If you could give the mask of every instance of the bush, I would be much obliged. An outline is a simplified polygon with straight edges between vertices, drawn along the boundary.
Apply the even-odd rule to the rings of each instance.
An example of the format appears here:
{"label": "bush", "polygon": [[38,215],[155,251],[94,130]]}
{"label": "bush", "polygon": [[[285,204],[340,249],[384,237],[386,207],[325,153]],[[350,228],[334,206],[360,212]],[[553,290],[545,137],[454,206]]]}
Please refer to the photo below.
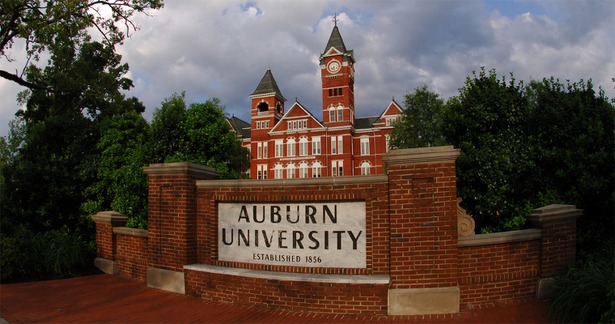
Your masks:
{"label": "bush", "polygon": [[606,251],[581,261],[565,270],[562,275],[556,278],[550,291],[549,313],[560,322],[597,323],[615,323],[615,317],[615,278],[612,244]]}
{"label": "bush", "polygon": [[19,227],[12,235],[3,235],[0,239],[0,278],[1,282],[14,281],[22,281],[59,278],[81,274],[88,268],[93,258],[93,249],[82,237],[75,233],[71,233],[63,229],[50,231],[42,233],[35,233],[23,227]]}

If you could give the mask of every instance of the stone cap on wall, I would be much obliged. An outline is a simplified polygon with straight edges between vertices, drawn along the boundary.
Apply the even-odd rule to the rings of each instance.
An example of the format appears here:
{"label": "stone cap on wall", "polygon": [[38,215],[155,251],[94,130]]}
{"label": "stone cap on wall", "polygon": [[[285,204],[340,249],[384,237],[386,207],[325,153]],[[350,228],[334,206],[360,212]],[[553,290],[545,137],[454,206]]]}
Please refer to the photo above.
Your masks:
{"label": "stone cap on wall", "polygon": [[461,151],[460,149],[456,149],[452,146],[440,146],[436,147],[413,148],[409,149],[398,149],[392,150],[381,158],[388,165],[411,164],[438,162],[449,162],[456,161]]}
{"label": "stone cap on wall", "polygon": [[118,212],[112,211],[101,211],[96,214],[91,216],[92,220],[96,223],[110,224],[113,226],[121,226],[125,225],[128,220],[128,217]]}
{"label": "stone cap on wall", "polygon": [[583,209],[578,209],[573,205],[554,204],[546,206],[540,208],[534,209],[533,213],[529,216],[527,218],[533,225],[539,227],[545,224],[564,223],[564,222],[575,221],[583,214]]}
{"label": "stone cap on wall", "polygon": [[147,238],[148,236],[148,230],[124,227],[117,227],[113,228],[113,233],[118,234],[137,237],[143,237]]}
{"label": "stone cap on wall", "polygon": [[147,167],[144,168],[144,172],[150,176],[179,175],[188,175],[200,179],[218,179],[220,176],[218,172],[213,168],[192,163],[186,162],[177,162],[173,163],[169,163],[151,164]]}
{"label": "stone cap on wall", "polygon": [[479,234],[472,236],[459,237],[459,247],[480,246],[518,242],[537,240],[541,239],[542,233],[540,229],[527,229],[523,230],[519,230],[503,232],[483,234]]}

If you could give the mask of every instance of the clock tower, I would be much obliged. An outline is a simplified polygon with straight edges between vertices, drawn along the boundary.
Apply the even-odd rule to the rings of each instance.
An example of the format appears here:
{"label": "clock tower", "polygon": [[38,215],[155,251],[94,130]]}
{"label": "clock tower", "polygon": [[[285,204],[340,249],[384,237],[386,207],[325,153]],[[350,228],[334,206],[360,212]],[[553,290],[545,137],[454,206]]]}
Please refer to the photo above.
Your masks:
{"label": "clock tower", "polygon": [[323,111],[323,121],[326,126],[331,127],[335,127],[354,126],[355,115],[354,98],[354,66],[355,60],[353,54],[353,50],[347,50],[341,36],[335,19],[335,25],[333,29],[324,51],[320,56],[320,64],[322,85]]}

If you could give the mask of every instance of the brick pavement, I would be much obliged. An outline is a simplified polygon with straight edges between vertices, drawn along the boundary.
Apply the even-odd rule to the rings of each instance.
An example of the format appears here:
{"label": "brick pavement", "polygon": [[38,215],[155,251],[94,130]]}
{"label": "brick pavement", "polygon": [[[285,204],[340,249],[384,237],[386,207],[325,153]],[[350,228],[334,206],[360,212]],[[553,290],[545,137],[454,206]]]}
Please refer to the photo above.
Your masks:
{"label": "brick pavement", "polygon": [[93,322],[168,323],[186,323],[190,322],[207,323],[339,323],[377,322],[394,323],[424,322],[455,323],[549,323],[545,304],[533,301],[489,305],[479,308],[467,309],[456,315],[416,317],[402,316],[364,316],[330,315],[277,311],[210,302],[184,295],[148,288],[144,283],[121,277],[102,274],[69,279],[37,282],[0,285],[0,316],[10,323],[89,323]]}

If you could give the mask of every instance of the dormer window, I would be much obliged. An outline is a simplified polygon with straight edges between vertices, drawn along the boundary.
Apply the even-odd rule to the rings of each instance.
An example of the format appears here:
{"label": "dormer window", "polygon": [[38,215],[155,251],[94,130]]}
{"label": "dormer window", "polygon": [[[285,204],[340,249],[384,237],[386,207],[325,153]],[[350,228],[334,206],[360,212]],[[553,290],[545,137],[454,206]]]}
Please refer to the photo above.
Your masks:
{"label": "dormer window", "polygon": [[386,126],[392,126],[397,120],[398,116],[393,116],[395,117],[390,117],[385,119],[386,121]]}

